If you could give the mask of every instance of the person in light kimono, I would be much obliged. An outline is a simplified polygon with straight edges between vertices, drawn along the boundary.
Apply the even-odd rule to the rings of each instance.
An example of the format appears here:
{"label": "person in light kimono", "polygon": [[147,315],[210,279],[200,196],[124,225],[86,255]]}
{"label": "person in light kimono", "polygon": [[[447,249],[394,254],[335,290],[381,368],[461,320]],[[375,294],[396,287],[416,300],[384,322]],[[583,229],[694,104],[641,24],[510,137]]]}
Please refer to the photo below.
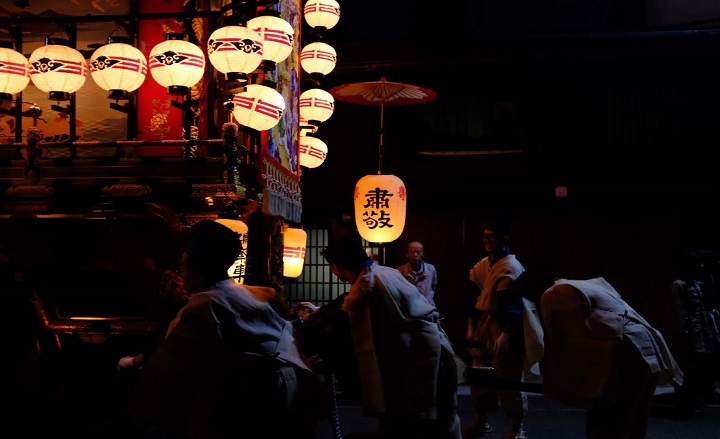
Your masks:
{"label": "person in light kimono", "polygon": [[342,310],[347,313],[353,348],[358,367],[361,393],[361,403],[365,414],[379,419],[378,432],[381,438],[428,439],[460,439],[460,422],[457,412],[457,366],[450,341],[441,326],[439,311],[396,269],[380,265],[366,254],[359,240],[349,234],[333,243],[322,253],[338,279],[353,284],[341,303]]}
{"label": "person in light kimono", "polygon": [[285,439],[289,437],[307,439],[314,437],[315,423],[328,415],[322,382],[311,368],[308,359],[299,349],[291,322],[279,314],[269,289],[239,285],[226,272],[242,249],[236,232],[215,221],[203,220],[191,226],[187,247],[182,259],[181,272],[185,286],[192,296],[168,327],[166,336],[142,368],[129,407],[136,426],[148,438],[179,439],[228,439],[261,432],[263,438]]}
{"label": "person in light kimono", "polygon": [[[485,225],[483,232],[483,242],[486,255],[469,271],[468,320],[466,340],[473,367],[493,367],[497,379],[518,382],[533,375],[532,369],[539,371],[538,364],[542,357],[542,333],[541,324],[533,303],[523,297],[515,282],[526,269],[509,250],[509,225],[506,221],[498,220]],[[523,422],[528,410],[527,396],[521,391],[510,389],[499,390],[472,385],[471,390],[471,400],[476,411],[476,415],[472,422],[463,427],[463,438],[468,439],[489,434],[494,429],[487,421],[487,412],[499,407],[511,418],[510,429],[501,437],[505,439],[524,438]]]}

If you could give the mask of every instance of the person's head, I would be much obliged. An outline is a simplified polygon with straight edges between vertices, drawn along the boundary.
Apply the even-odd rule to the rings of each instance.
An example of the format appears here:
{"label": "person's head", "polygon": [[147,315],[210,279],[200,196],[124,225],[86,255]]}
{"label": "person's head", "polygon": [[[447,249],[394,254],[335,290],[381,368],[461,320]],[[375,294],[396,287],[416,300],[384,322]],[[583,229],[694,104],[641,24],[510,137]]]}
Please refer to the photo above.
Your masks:
{"label": "person's head", "polygon": [[424,248],[423,244],[417,241],[412,241],[414,242],[409,243],[407,247],[406,256],[407,260],[412,264],[419,264],[424,258]]}
{"label": "person's head", "polygon": [[187,245],[181,261],[181,272],[187,291],[193,293],[202,291],[217,282],[228,278],[227,270],[234,262],[242,250],[242,246],[239,235],[227,227],[217,222],[209,220],[203,220],[193,225],[190,230]]}
{"label": "person's head", "polygon": [[354,282],[361,271],[367,266],[368,256],[359,239],[352,236],[344,236],[329,245],[322,253],[331,268],[332,272],[341,280],[347,282]]}
{"label": "person's head", "polygon": [[483,231],[483,241],[484,249],[491,258],[504,255],[509,253],[509,245],[510,229],[509,224],[503,221],[495,220],[486,224]]}

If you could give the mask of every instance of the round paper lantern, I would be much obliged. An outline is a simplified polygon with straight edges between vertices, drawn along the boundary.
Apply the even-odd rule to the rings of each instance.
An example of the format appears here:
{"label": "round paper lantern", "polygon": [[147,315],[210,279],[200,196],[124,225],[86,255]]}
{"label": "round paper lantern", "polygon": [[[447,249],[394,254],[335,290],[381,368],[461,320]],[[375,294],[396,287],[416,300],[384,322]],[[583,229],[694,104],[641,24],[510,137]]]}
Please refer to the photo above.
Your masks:
{"label": "round paper lantern", "polygon": [[283,252],[283,277],[295,278],[299,277],[302,273],[306,250],[307,234],[304,230],[293,228],[286,228],[283,234],[284,247]]}
{"label": "round paper lantern", "polygon": [[326,143],[317,137],[305,135],[301,135],[299,138],[299,164],[307,168],[315,168],[321,165],[325,161],[328,150]]}
{"label": "round paper lantern", "polygon": [[146,59],[142,52],[128,43],[129,39],[123,39],[116,37],[110,37],[107,44],[97,49],[92,55],[89,63],[91,75],[96,84],[103,89],[109,91],[108,97],[115,99],[127,99],[127,94],[136,90],[142,85],[146,77],[148,68]]}
{"label": "round paper lantern", "polygon": [[240,235],[240,240],[243,246],[241,251],[233,265],[228,268],[227,274],[238,283],[242,284],[244,281],[244,276],[246,269],[247,250],[248,234],[249,228],[243,221],[231,219],[220,218],[215,220],[217,222],[229,228]]}
{"label": "round paper lantern", "polygon": [[328,92],[318,88],[310,89],[302,93],[299,98],[299,115],[311,124],[316,125],[325,121],[330,118],[334,111],[334,97]]}
{"label": "round paper lantern", "polygon": [[288,58],[293,49],[294,29],[291,24],[279,17],[278,11],[267,10],[262,12],[259,16],[251,19],[247,22],[247,26],[261,36],[264,46],[263,60],[269,61],[270,67],[273,67],[275,63],[281,62]]}
{"label": "round paper lantern", "polygon": [[269,87],[263,85],[251,84],[247,86],[245,91],[234,95],[232,102],[234,105],[232,113],[235,118],[240,124],[254,129],[260,131],[267,130],[274,127],[281,120],[285,107],[285,102],[281,94]]}
{"label": "round paper lantern", "polygon": [[305,72],[312,74],[317,74],[326,75],[334,69],[337,61],[337,57],[335,49],[331,46],[325,43],[319,42],[309,44],[302,49],[300,56],[300,60],[301,66]]}
{"label": "round paper lantern", "polygon": [[165,41],[159,43],[153,47],[148,58],[151,76],[159,84],[167,88],[168,95],[186,95],[189,88],[201,81],[205,71],[205,55],[199,47],[189,42],[184,40],[185,35],[181,33],[167,33]]}
{"label": "round paper lantern", "polygon": [[307,24],[316,29],[331,29],[338,23],[340,16],[340,7],[338,2],[334,0],[308,0],[304,7],[304,16]]}
{"label": "round paper lantern", "polygon": [[210,36],[208,42],[208,57],[213,67],[225,75],[228,80],[235,81],[246,78],[246,74],[250,73],[259,67],[263,59],[264,48],[261,36],[249,28],[241,26],[225,26],[214,31]]}
{"label": "round paper lantern", "polygon": [[28,59],[18,52],[10,48],[4,47],[0,47],[0,100],[12,100],[15,94],[19,93],[25,89],[30,81],[30,69]]}
{"label": "round paper lantern", "polygon": [[354,196],[354,208],[356,225],[361,237],[370,242],[379,243],[392,242],[400,236],[404,227],[406,216],[407,195],[405,186],[401,179],[393,175],[385,175],[379,174],[363,176],[356,184]]}
{"label": "round paper lantern", "polygon": [[84,57],[80,52],[71,47],[68,40],[57,38],[46,38],[45,45],[34,50],[29,58],[30,72],[30,78],[35,86],[44,92],[48,92],[51,100],[65,101],[70,99],[70,94],[80,89],[86,80],[87,68]]}

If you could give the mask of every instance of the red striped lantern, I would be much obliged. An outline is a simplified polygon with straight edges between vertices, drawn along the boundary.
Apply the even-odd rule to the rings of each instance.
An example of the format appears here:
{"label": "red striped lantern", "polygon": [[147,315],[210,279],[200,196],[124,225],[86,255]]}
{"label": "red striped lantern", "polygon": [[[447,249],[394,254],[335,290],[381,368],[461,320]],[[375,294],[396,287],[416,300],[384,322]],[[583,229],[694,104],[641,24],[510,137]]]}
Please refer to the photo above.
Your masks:
{"label": "red striped lantern", "polygon": [[331,29],[338,23],[340,16],[340,7],[338,2],[334,0],[308,0],[304,7],[304,16],[307,23],[312,27],[318,29]]}
{"label": "red striped lantern", "polygon": [[307,234],[304,230],[293,228],[286,228],[283,233],[284,248],[283,251],[283,277],[296,278],[302,274],[306,250]]}
{"label": "red striped lantern", "polygon": [[30,66],[27,58],[18,52],[10,48],[4,47],[0,47],[0,100],[12,100],[14,95],[21,92],[26,88],[30,81]]}
{"label": "red striped lantern", "polygon": [[334,111],[335,102],[333,97],[329,92],[316,88],[307,90],[300,95],[299,100],[299,113],[300,117],[306,119],[311,125],[316,125],[325,121],[331,117]]}
{"label": "red striped lantern", "polygon": [[263,85],[251,84],[247,86],[245,91],[235,94],[232,101],[234,105],[232,113],[235,118],[240,124],[254,129],[260,131],[267,130],[274,127],[281,120],[285,107],[285,101],[281,94],[269,87]]}
{"label": "red striped lantern", "polygon": [[262,58],[275,64],[286,60],[292,52],[294,37],[294,29],[291,24],[279,17],[278,12],[271,10],[265,10],[257,17],[251,19],[247,22],[247,26],[261,36],[265,48]]}
{"label": "red striped lantern", "polygon": [[127,93],[137,90],[143,83],[146,77],[148,69],[147,62],[142,52],[128,43],[128,38],[110,37],[107,44],[99,48],[92,54],[89,64],[92,80],[103,89],[109,91],[109,97],[116,99],[127,99]]}
{"label": "red striped lantern", "polygon": [[325,43],[319,42],[315,42],[309,44],[303,48],[300,54],[300,63],[304,71],[310,74],[316,74],[327,75],[335,68],[337,61],[337,57],[335,49],[331,46]]}
{"label": "red striped lantern", "polygon": [[326,143],[317,137],[306,135],[301,135],[299,138],[299,164],[307,168],[315,168],[321,165],[325,161],[328,150]]}
{"label": "red striped lantern", "polygon": [[264,51],[262,37],[256,32],[246,27],[240,26],[226,26],[214,31],[208,39],[208,58],[216,70],[225,74],[227,79],[231,81],[236,81],[240,79],[246,79],[246,75],[253,72],[262,63]]}
{"label": "red striped lantern", "polygon": [[186,95],[189,88],[197,84],[202,79],[205,69],[205,55],[199,47],[185,40],[185,35],[181,33],[167,33],[166,39],[153,47],[148,57],[150,73],[154,80],[159,84],[167,88],[168,94],[175,95]]}
{"label": "red striped lantern", "polygon": [[69,40],[57,38],[46,38],[45,45],[40,47],[33,51],[29,58],[30,72],[30,78],[35,86],[49,94],[50,99],[58,101],[70,100],[70,94],[80,89],[85,82],[87,74],[87,67],[83,54],[71,47]]}
{"label": "red striped lantern", "polygon": [[386,175],[378,174],[364,176],[357,182],[354,195],[354,206],[356,226],[363,239],[375,243],[385,243],[394,241],[400,236],[404,228],[406,217],[407,194],[405,186],[401,179],[393,175]]}

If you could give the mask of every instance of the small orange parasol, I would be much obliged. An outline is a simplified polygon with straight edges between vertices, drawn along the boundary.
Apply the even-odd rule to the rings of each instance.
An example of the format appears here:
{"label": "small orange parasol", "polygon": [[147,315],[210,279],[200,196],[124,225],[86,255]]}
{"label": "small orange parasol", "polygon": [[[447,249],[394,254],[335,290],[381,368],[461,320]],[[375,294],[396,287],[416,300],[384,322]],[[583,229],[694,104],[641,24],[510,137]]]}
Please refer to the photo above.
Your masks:
{"label": "small orange parasol", "polygon": [[329,90],[330,94],[337,100],[349,103],[363,105],[375,105],[380,106],[380,134],[378,154],[378,174],[381,174],[383,151],[384,111],[384,106],[395,106],[425,103],[431,101],[436,97],[436,93],[428,88],[412,85],[388,81],[384,76],[380,81],[354,83],[337,86]]}

